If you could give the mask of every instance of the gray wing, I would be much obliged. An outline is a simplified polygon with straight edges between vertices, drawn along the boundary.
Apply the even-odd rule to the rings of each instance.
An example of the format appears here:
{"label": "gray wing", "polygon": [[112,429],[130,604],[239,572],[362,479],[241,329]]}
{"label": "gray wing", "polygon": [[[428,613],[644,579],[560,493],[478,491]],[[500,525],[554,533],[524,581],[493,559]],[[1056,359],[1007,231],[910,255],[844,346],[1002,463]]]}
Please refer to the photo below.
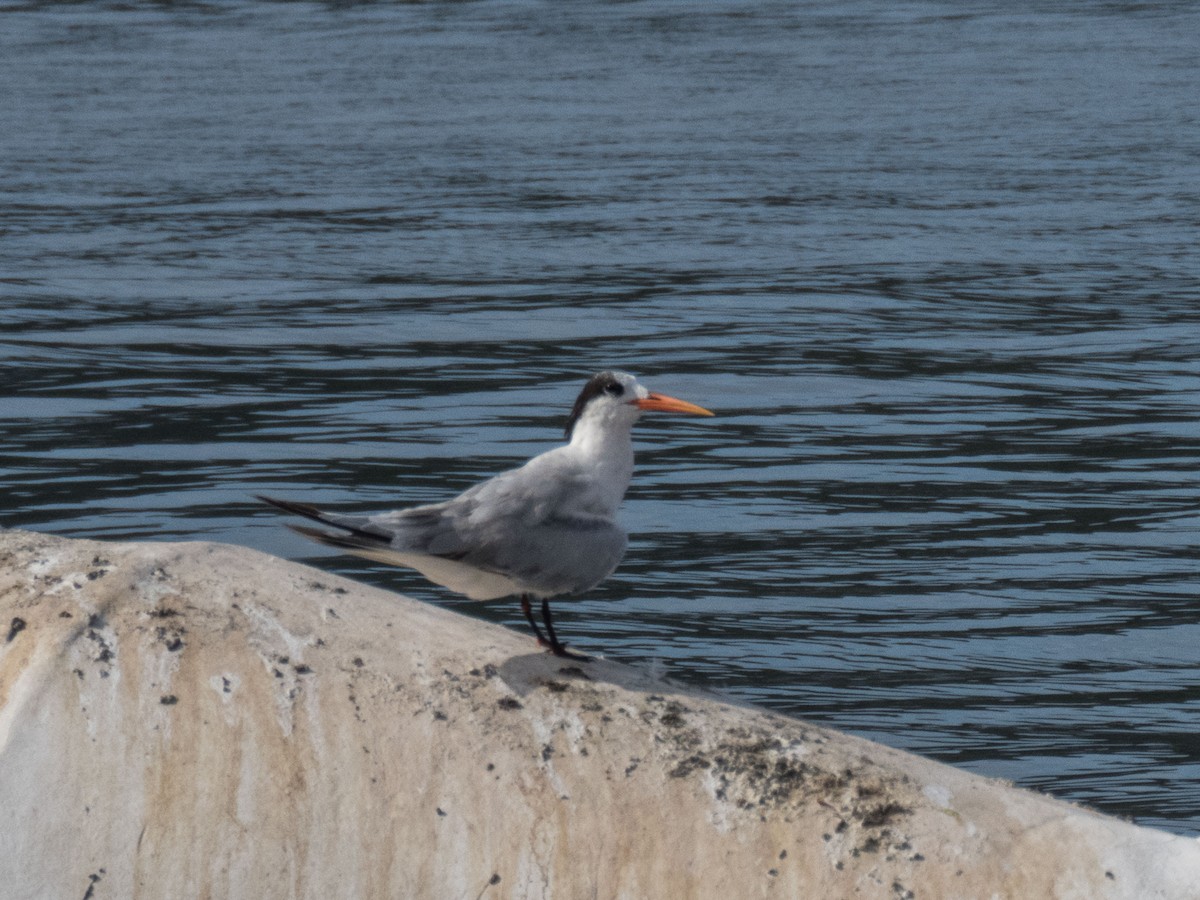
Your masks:
{"label": "gray wing", "polygon": [[586,493],[586,473],[556,470],[550,478],[538,467],[527,466],[503,473],[447,502],[392,512],[366,519],[365,528],[390,533],[392,549],[439,557],[512,578],[525,592],[547,596],[585,591],[611,574],[624,554],[627,537],[612,517],[586,510],[577,500]]}
{"label": "gray wing", "polygon": [[501,474],[474,487],[450,501],[362,517],[331,514],[307,504],[260,496],[260,501],[340,530],[334,533],[301,526],[290,526],[297,532],[322,544],[383,562],[415,568],[431,580],[475,599],[491,599],[522,592],[544,597],[586,591],[612,573],[624,554],[628,537],[611,515],[587,508],[588,473],[537,459],[525,466]]}

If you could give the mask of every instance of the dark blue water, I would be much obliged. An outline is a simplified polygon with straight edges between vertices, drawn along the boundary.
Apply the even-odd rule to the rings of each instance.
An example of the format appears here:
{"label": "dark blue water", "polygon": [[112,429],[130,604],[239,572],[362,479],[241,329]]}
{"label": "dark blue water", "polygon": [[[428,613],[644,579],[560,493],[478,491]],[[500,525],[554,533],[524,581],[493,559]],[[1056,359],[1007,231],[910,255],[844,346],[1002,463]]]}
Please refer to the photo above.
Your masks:
{"label": "dark blue water", "polygon": [[582,379],[604,366],[632,369],[651,387],[714,408],[718,419],[644,419],[625,520],[635,536],[619,574],[585,597],[557,604],[561,633],[580,649],[640,663],[778,709],[1186,834],[1200,831],[1200,265],[1200,72],[1196,7],[1164,2],[687,3],[649,2],[356,4],[0,4],[0,524],[81,537],[220,540],[265,549],[523,629],[516,603],[467,604],[405,572],[322,553],[250,499],[260,491],[358,511],[440,499],[554,444]]}

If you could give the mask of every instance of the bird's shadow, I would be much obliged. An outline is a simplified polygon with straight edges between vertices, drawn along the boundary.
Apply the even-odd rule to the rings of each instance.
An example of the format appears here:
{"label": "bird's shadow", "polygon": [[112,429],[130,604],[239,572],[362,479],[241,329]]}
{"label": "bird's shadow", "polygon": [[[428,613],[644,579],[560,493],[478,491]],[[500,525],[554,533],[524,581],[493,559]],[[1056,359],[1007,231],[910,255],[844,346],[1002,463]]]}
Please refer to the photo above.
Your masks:
{"label": "bird's shadow", "polygon": [[516,695],[525,696],[535,691],[561,689],[572,682],[609,685],[633,692],[696,692],[696,689],[653,674],[631,665],[594,656],[585,661],[558,657],[546,652],[535,652],[510,657],[497,667],[496,673]]}

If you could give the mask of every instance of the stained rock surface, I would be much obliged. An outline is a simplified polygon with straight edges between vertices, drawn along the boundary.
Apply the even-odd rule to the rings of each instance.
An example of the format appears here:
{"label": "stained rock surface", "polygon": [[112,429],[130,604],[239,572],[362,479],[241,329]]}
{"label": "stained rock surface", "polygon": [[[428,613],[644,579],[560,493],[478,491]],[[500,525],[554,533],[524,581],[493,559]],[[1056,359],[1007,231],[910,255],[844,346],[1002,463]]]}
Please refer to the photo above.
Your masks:
{"label": "stained rock surface", "polygon": [[102,543],[5,530],[0,533],[0,895],[6,898],[585,898],[1137,898],[1200,898],[1200,843],[1134,825],[804,722],[722,700],[610,661],[566,662],[538,651],[530,637],[247,549],[210,543]]}

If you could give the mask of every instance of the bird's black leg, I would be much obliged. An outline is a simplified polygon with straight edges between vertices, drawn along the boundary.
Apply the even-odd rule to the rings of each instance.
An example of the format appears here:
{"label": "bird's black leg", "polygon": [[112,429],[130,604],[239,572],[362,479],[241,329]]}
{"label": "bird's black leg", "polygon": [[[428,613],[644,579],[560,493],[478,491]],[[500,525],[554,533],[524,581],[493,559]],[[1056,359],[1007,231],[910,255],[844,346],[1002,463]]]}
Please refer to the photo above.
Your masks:
{"label": "bird's black leg", "polygon": [[522,610],[533,630],[536,636],[539,645],[544,646],[552,646],[552,644],[546,640],[532,612],[530,597],[526,594],[522,594],[520,599]]}
{"label": "bird's black leg", "polygon": [[590,657],[569,651],[557,638],[553,625],[549,602],[548,598],[543,598],[541,606],[542,617],[549,637],[548,647],[556,656],[581,661],[589,661]]}

